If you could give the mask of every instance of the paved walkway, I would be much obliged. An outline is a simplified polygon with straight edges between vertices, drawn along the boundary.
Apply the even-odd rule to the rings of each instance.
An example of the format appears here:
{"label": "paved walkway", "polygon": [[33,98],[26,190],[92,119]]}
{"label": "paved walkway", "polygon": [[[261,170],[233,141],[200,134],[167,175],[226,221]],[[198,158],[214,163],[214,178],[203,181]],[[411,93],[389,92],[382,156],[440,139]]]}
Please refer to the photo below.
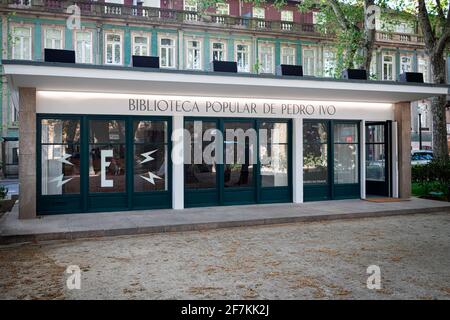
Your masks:
{"label": "paved walkway", "polygon": [[54,215],[42,216],[37,219],[29,220],[19,220],[17,203],[12,211],[4,215],[0,220],[0,244],[23,242],[108,236],[183,231],[202,230],[219,228],[312,221],[339,219],[346,219],[395,215],[440,212],[450,212],[450,203],[413,198],[408,201],[377,203],[360,200],[348,200],[313,202],[301,204],[279,204],[194,208],[182,210],[152,210],[94,213]]}

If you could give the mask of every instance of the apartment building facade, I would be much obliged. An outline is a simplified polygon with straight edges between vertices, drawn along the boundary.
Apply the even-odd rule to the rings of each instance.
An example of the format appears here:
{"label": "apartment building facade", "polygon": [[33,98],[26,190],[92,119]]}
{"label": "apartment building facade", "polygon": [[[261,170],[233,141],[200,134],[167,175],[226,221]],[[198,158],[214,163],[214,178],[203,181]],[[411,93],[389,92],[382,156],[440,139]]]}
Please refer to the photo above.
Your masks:
{"label": "apartment building facade", "polygon": [[[371,77],[386,81],[355,81],[337,80],[332,77],[336,58],[333,39],[325,37],[315,29],[315,12],[299,14],[293,1],[280,11],[268,4],[263,8],[255,8],[244,2],[231,1],[200,14],[195,1],[169,1],[138,3],[115,1],[9,1],[2,1],[3,91],[2,106],[4,122],[5,151],[17,144],[13,137],[19,137],[20,176],[21,194],[19,216],[28,218],[43,214],[165,208],[181,209],[186,207],[323,200],[354,198],[365,198],[367,194],[392,197],[410,197],[411,101],[425,102],[432,95],[448,93],[448,87],[394,82],[399,72],[419,70],[430,80],[429,64],[419,35],[403,26],[401,32],[379,32]],[[43,62],[45,48],[75,51],[76,63],[62,64]],[[301,78],[274,75],[278,64],[302,64],[305,76]],[[211,72],[211,60],[237,61],[238,74],[226,74]],[[135,68],[131,65],[133,56],[159,56],[160,69]],[[220,153],[230,150],[237,153],[243,147],[243,161],[223,162]],[[195,161],[195,154],[204,155],[210,148],[214,139],[214,161],[206,163]],[[184,136],[204,138],[199,144],[194,138],[180,148],[176,135],[180,131]],[[227,136],[229,130],[251,132],[240,142]],[[20,105],[20,136],[12,124]],[[190,156],[193,151],[194,162],[176,161],[174,155]],[[80,10],[80,25],[72,29],[77,17],[75,8]]]}

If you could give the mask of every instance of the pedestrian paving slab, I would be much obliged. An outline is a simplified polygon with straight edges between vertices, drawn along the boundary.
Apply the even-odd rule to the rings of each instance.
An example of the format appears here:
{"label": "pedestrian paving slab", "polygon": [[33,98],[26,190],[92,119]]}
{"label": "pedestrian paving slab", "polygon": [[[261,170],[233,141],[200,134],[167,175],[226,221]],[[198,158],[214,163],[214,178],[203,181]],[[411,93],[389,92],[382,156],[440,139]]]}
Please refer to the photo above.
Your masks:
{"label": "pedestrian paving slab", "polygon": [[219,228],[315,221],[338,219],[348,219],[370,217],[439,212],[450,212],[450,203],[416,198],[412,198],[408,201],[379,203],[360,200],[341,200],[321,202],[310,202],[302,204],[277,204],[192,208],[181,210],[166,209],[162,210],[152,210],[50,215],[40,216],[36,219],[28,220],[18,220],[18,203],[10,212],[4,215],[0,220],[0,244],[94,237],[152,233],[202,230]]}

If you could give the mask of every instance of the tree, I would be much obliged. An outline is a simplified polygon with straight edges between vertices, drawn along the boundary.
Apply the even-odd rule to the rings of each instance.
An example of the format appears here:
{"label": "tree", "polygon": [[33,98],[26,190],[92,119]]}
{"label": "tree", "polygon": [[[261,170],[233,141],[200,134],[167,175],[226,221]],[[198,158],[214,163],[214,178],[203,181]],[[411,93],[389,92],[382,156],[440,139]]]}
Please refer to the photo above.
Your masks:
{"label": "tree", "polygon": [[[417,0],[417,11],[418,17],[424,38],[427,53],[430,58],[434,84],[446,84],[447,82],[445,69],[446,65],[445,61],[446,55],[450,41],[450,1],[445,1],[437,0],[427,3],[423,0]],[[435,158],[448,162],[448,154],[447,135],[445,110],[446,100],[446,96],[433,97],[431,106],[433,129],[433,150]]]}

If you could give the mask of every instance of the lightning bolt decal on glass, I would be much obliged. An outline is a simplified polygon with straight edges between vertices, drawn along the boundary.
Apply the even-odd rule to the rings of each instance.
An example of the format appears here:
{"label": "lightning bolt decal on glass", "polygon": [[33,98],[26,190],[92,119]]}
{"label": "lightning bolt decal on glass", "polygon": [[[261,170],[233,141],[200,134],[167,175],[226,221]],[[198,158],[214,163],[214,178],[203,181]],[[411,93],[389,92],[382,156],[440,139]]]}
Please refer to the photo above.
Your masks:
{"label": "lightning bolt decal on glass", "polygon": [[69,165],[73,165],[72,163],[67,160],[67,159],[71,157],[72,155],[64,153],[62,157],[56,159],[61,162]]}
{"label": "lightning bolt decal on glass", "polygon": [[[70,178],[66,180],[63,180],[64,176],[64,174],[61,175],[50,180],[48,181],[51,182],[57,182],[57,187],[60,187],[68,182],[74,178]],[[66,160],[72,156],[72,155],[64,153],[61,157],[56,159],[56,160],[69,165],[73,166],[73,165],[70,161]]]}
{"label": "lightning bolt decal on glass", "polygon": [[[148,173],[148,177],[144,175],[141,175],[140,177],[145,180],[154,185],[155,185],[155,179],[163,179],[149,171]],[[154,158],[149,155],[151,155],[157,151],[157,149],[147,152],[141,154],[145,159],[140,162],[140,164],[141,164],[154,160]]]}
{"label": "lightning bolt decal on glass", "polygon": [[142,153],[141,156],[144,156],[142,157],[146,158],[139,163],[141,164],[154,160],[154,158],[150,156],[152,154],[158,150],[157,149],[144,153]]}
{"label": "lightning bolt decal on glass", "polygon": [[64,175],[64,174],[61,175],[55,178],[50,180],[50,182],[57,182],[57,187],[60,187],[68,182],[74,178],[70,178],[68,179],[63,181]]}

